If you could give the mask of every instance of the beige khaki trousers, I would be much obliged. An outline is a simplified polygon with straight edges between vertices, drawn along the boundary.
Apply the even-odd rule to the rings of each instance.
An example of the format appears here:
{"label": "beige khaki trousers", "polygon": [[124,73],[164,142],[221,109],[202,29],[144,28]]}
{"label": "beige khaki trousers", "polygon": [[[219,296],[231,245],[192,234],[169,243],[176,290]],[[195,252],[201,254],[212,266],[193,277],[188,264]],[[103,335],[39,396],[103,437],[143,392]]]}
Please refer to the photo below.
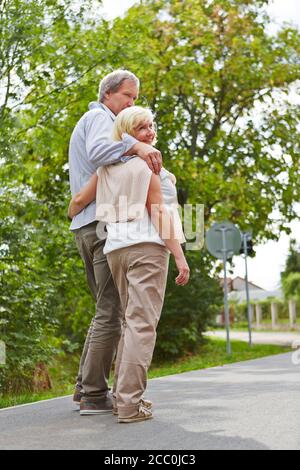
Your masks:
{"label": "beige khaki trousers", "polygon": [[153,243],[141,243],[132,246],[116,250],[108,254],[107,258],[114,281],[119,293],[123,312],[122,334],[118,348],[115,370],[115,377],[113,390],[120,417],[131,417],[137,413],[139,402],[146,388],[147,382],[147,371],[151,363],[156,340],[156,330],[160,317],[164,299],[167,277],[169,258],[169,253],[164,246]]}

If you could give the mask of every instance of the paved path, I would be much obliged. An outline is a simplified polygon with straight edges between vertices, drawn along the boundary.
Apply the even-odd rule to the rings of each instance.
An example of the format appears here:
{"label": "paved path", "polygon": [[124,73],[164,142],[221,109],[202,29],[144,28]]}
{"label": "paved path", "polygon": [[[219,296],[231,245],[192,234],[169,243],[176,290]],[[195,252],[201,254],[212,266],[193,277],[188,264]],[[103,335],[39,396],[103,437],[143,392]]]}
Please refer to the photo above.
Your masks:
{"label": "paved path", "polygon": [[[292,347],[293,343],[297,342],[300,347],[300,332],[252,332],[252,340],[254,344],[265,344],[278,345],[283,346]],[[230,333],[230,338],[234,340],[249,341],[249,336],[248,332],[232,331]],[[226,330],[216,330],[214,331],[208,332],[204,335],[223,339],[226,339]]]}
{"label": "paved path", "polygon": [[81,449],[128,450],[143,449],[147,450],[246,449],[300,449],[300,365],[294,365],[292,361],[292,352],[276,356],[156,379],[149,381],[147,397],[155,402],[155,419],[146,422],[127,424],[117,424],[116,418],[111,415],[99,416],[80,416],[78,411],[72,411],[71,397],[67,397],[8,409],[0,410],[0,449]]}

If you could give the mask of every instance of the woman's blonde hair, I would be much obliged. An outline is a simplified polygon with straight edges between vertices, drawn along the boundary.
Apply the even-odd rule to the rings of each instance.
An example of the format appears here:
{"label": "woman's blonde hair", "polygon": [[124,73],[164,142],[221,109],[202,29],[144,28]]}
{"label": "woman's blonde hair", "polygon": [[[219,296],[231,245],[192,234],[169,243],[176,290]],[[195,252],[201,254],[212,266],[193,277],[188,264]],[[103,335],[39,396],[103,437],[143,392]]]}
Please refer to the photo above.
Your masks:
{"label": "woman's blonde hair", "polygon": [[[117,115],[114,123],[113,132],[113,139],[118,141],[122,140],[122,134],[126,133],[133,136],[134,131],[140,123],[146,120],[154,121],[154,116],[152,112],[149,108],[145,108],[138,106],[131,106],[123,110]],[[157,138],[155,138],[153,143],[154,144]]]}

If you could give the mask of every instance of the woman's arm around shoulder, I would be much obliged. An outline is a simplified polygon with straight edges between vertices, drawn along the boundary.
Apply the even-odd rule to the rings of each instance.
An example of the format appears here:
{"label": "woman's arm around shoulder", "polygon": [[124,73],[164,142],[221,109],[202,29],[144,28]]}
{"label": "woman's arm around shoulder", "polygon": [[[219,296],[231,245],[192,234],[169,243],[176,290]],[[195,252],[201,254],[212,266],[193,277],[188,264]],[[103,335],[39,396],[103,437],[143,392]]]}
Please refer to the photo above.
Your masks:
{"label": "woman's arm around shoulder", "polygon": [[98,177],[96,173],[92,175],[92,176],[88,182],[72,199],[69,205],[68,211],[68,215],[71,219],[85,208],[89,204],[96,199],[96,193]]}

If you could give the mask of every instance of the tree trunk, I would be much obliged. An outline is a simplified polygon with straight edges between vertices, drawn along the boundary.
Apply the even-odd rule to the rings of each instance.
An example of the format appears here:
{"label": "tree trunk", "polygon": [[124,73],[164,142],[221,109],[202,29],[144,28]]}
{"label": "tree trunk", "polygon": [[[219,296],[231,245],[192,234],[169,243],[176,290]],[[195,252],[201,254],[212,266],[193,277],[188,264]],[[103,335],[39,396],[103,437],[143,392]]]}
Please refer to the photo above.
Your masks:
{"label": "tree trunk", "polygon": [[36,392],[46,391],[52,389],[52,385],[51,381],[47,367],[44,363],[40,362],[36,366],[33,377],[33,391]]}

